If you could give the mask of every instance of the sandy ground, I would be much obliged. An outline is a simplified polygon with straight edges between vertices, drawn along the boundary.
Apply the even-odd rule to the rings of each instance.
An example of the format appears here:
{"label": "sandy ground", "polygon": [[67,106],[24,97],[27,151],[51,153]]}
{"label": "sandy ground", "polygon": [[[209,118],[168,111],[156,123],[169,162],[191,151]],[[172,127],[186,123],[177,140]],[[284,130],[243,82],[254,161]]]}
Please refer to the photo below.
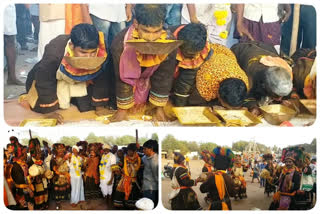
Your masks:
{"label": "sandy ground", "polygon": [[[232,197],[231,201],[233,210],[258,210],[256,209],[264,210],[268,210],[270,204],[272,200],[272,195],[268,197],[264,192],[264,188],[260,188],[260,186],[256,179],[254,183],[251,183],[250,170],[245,173],[245,179],[247,183],[247,192],[248,198],[236,201]],[[162,178],[161,182],[162,190],[162,202],[164,207],[171,210],[171,206],[168,200],[168,195],[171,191],[170,182],[170,178]],[[201,173],[202,168],[205,163],[201,160],[190,160],[190,164],[191,174],[192,179],[196,179]],[[201,183],[192,189],[197,193],[198,199],[200,204],[203,209],[208,209],[208,204],[203,200],[206,194],[202,194],[199,189]],[[173,160],[162,159],[162,165],[161,169],[163,172],[163,168],[169,161],[172,167]]]}
{"label": "sandy ground", "polygon": [[[61,204],[61,209],[59,210],[109,210],[105,199],[99,198],[100,199],[88,200],[84,201],[86,202],[79,203],[76,207],[72,207],[70,203],[70,201],[62,201]],[[48,210],[56,210],[56,204],[54,201],[50,201]]]}

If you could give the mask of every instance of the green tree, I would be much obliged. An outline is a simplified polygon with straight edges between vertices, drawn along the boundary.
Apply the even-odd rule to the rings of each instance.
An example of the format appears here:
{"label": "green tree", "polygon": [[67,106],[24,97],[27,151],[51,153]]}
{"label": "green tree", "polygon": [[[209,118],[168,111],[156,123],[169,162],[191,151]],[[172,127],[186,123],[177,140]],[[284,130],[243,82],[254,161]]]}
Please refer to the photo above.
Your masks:
{"label": "green tree", "polygon": [[151,137],[151,139],[155,140],[159,142],[159,138],[157,134],[158,133],[153,133]]}
{"label": "green tree", "polygon": [[205,143],[201,143],[200,145],[200,149],[199,147],[200,151],[198,152],[204,151],[202,150],[207,150],[211,152],[213,151],[213,149],[217,147],[217,144],[209,142]]}
{"label": "green tree", "polygon": [[195,151],[199,151],[199,144],[197,142],[193,141],[194,142],[189,142],[187,143],[187,147],[190,152]]}
{"label": "green tree", "polygon": [[[49,145],[52,145],[53,143],[52,141],[47,138],[43,137],[41,137],[34,135],[33,138],[38,138],[39,142],[40,140],[40,145],[43,146],[42,142],[43,140],[47,142],[48,142]],[[29,142],[30,139],[28,138],[23,138],[21,141],[20,139],[20,143],[23,145],[28,146]]]}
{"label": "green tree", "polygon": [[78,137],[74,136],[70,137],[66,136],[64,136],[60,138],[61,139],[57,141],[57,142],[65,144],[67,146],[72,146],[76,144],[76,143],[80,141],[80,139]]}
{"label": "green tree", "polygon": [[246,141],[238,141],[233,143],[232,144],[232,149],[233,151],[242,152],[246,149],[244,148],[250,143]]}

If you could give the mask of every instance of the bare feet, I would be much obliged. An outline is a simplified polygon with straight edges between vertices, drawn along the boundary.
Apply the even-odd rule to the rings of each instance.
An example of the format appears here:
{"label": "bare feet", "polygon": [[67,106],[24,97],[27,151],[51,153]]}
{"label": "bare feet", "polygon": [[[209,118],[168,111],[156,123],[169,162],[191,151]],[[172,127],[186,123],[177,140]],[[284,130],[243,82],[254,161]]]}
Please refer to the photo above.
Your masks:
{"label": "bare feet", "polygon": [[16,79],[8,78],[7,83],[7,85],[16,85],[23,86],[26,84],[24,83],[19,80],[15,78]]}

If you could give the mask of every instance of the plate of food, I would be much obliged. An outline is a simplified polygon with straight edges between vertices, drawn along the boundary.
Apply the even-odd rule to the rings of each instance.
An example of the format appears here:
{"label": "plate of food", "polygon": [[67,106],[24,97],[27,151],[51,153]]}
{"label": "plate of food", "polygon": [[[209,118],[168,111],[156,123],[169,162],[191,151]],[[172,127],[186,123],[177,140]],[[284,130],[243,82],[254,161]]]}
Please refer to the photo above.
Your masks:
{"label": "plate of food", "polygon": [[273,105],[261,106],[260,108],[262,112],[263,116],[264,119],[269,123],[273,125],[278,125],[285,121],[290,121],[297,113],[296,111],[290,108],[280,104],[271,104]]}
{"label": "plate of food", "polygon": [[259,118],[252,114],[247,110],[214,110],[214,111],[218,116],[222,118],[225,123],[225,126],[253,126],[259,123],[261,123],[261,121]]}
{"label": "plate of food", "polygon": [[57,119],[42,119],[38,118],[40,119],[26,119],[22,121],[19,125],[21,127],[49,127],[56,126],[57,124]]}
{"label": "plate of food", "polygon": [[173,107],[173,111],[181,124],[184,125],[204,125],[221,126],[221,121],[211,112],[209,107]]}

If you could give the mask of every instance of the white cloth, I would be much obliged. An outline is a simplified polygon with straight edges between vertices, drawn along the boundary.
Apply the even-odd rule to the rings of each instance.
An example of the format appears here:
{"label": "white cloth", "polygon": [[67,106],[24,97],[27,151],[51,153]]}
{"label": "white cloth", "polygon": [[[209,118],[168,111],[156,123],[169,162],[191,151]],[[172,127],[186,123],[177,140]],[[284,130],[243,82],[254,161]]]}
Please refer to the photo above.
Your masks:
{"label": "white cloth", "polygon": [[[195,4],[196,11],[196,15],[199,21],[206,26],[208,34],[208,39],[210,43],[217,43],[226,46],[227,39],[224,39],[220,37],[220,33],[224,31],[228,31],[230,28],[232,16],[232,13],[230,8],[230,4]],[[214,12],[218,10],[227,10],[226,24],[221,26],[217,25],[217,20],[215,16],[214,17]],[[181,16],[181,22],[182,24],[186,24],[190,23],[190,19],[188,10],[186,4],[184,4],[182,9]]]}
{"label": "white cloth", "polygon": [[4,179],[4,187],[6,191],[8,201],[8,205],[11,206],[17,205],[16,204],[16,200],[15,200],[10,188],[9,187],[9,186],[6,179]]}
{"label": "white cloth", "polygon": [[71,182],[71,196],[70,203],[73,204],[73,203],[76,204],[80,201],[84,201],[85,200],[84,195],[84,188],[83,181],[81,173],[81,166],[82,158],[78,156],[72,155],[71,160],[70,162],[67,162],[70,169],[69,174],[70,172]]}
{"label": "white cloth", "polygon": [[126,21],[125,4],[89,4],[89,13],[101,19],[106,20],[110,22],[122,22]]}
{"label": "white cloth", "polygon": [[45,170],[51,170],[50,164],[52,157],[52,155],[48,154],[48,155],[44,160],[45,166]]}
{"label": "white cloth", "polygon": [[43,56],[45,48],[46,45],[53,39],[59,35],[64,34],[65,34],[65,20],[55,20],[51,21],[48,21],[44,22],[40,21],[39,41],[38,44],[38,60],[41,60]]}
{"label": "white cloth", "polygon": [[7,36],[15,35],[17,34],[16,19],[16,11],[15,6],[14,4],[10,4],[5,8],[3,16],[4,18],[4,35],[9,35]]}
{"label": "white cloth", "polygon": [[102,158],[101,159],[99,167],[100,179],[100,186],[103,196],[111,195],[112,193],[112,189],[114,180],[113,180],[111,185],[106,184],[110,181],[112,175],[111,166],[111,165],[116,164],[116,156],[110,152],[107,154],[103,154]]}
{"label": "white cloth", "polygon": [[263,23],[269,23],[279,21],[278,10],[278,4],[274,3],[272,4],[245,4],[243,16],[245,18],[252,21],[259,22],[261,17],[262,17]]}

